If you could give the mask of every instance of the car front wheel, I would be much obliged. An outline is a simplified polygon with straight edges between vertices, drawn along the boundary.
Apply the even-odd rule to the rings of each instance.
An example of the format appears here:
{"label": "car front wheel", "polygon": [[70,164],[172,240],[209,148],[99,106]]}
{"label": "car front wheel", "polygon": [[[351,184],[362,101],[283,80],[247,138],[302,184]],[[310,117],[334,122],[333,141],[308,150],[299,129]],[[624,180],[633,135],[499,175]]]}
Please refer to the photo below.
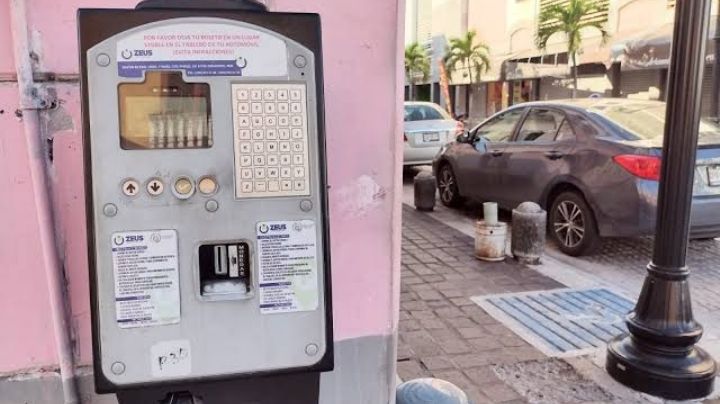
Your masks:
{"label": "car front wheel", "polygon": [[564,192],[556,197],[552,204],[549,217],[551,235],[562,252],[572,256],[579,256],[594,253],[600,246],[600,240],[592,211],[581,195],[575,192]]}
{"label": "car front wheel", "polygon": [[446,163],[447,164],[442,165],[438,174],[437,185],[441,201],[445,206],[454,207],[458,206],[462,203],[462,199],[459,194],[455,176],[450,165]]}

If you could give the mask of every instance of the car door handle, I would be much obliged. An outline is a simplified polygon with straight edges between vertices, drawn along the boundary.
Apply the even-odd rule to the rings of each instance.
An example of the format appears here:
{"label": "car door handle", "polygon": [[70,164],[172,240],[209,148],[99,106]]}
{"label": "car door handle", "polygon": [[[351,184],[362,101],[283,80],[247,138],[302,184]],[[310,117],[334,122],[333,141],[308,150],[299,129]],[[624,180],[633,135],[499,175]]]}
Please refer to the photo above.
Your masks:
{"label": "car door handle", "polygon": [[491,150],[491,155],[494,157],[498,157],[503,155],[503,151],[499,149],[495,149]]}
{"label": "car door handle", "polygon": [[562,152],[558,151],[549,151],[545,153],[545,155],[546,157],[552,160],[555,160],[563,158],[564,154]]}

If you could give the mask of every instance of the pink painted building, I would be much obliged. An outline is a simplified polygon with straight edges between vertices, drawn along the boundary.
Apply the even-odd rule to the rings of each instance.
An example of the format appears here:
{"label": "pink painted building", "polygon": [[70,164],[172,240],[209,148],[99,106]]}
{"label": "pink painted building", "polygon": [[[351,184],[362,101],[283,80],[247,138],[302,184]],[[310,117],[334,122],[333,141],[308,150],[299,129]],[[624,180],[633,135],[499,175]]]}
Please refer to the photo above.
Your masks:
{"label": "pink painted building", "polygon": [[[89,284],[87,261],[76,21],[78,7],[133,8],[136,2],[123,0],[92,1],[0,0],[0,107],[0,266],[0,325],[0,404],[25,402],[34,403],[71,402],[67,395],[64,402],[59,368],[73,369],[62,377],[75,377],[83,402],[112,402],[112,398],[93,396]],[[326,121],[333,274],[332,282],[336,370],[321,377],[321,402],[326,404],[385,403],[394,401],[395,357],[399,287],[400,207],[401,109],[403,71],[399,54],[402,43],[402,2],[375,0],[360,2],[267,0],[271,11],[319,12],[323,23]],[[38,140],[42,150],[30,152],[33,137]],[[44,99],[47,105],[30,105],[31,99]],[[57,247],[58,265],[52,259],[53,243]],[[32,81],[25,67],[32,67]],[[34,88],[37,98],[28,94]],[[61,338],[65,331],[70,341]]]}

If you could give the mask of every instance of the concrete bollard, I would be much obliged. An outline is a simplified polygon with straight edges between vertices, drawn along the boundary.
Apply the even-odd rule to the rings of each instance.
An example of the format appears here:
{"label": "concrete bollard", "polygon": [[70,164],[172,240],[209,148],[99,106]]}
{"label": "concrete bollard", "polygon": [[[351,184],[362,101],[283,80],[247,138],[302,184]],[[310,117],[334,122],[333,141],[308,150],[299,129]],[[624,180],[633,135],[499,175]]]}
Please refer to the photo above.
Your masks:
{"label": "concrete bollard", "polygon": [[523,202],[517,208],[512,211],[512,223],[511,250],[514,257],[522,263],[526,264],[535,265],[539,264],[544,251],[546,234],[547,218],[547,212],[542,209],[539,205],[533,202]]}
{"label": "concrete bollard", "polygon": [[505,259],[505,255],[507,236],[507,224],[502,222],[498,222],[494,224],[490,224],[483,221],[476,222],[475,237],[475,257],[481,260],[493,262],[501,261]]}
{"label": "concrete bollard", "polygon": [[421,172],[415,176],[413,181],[414,189],[414,203],[417,210],[422,211],[431,211],[434,209],[436,198],[436,180],[434,176],[427,172]]}
{"label": "concrete bollard", "polygon": [[469,400],[466,394],[459,388],[453,384],[443,380],[431,378],[423,378],[408,381],[399,385],[396,390],[396,404],[468,404]]}

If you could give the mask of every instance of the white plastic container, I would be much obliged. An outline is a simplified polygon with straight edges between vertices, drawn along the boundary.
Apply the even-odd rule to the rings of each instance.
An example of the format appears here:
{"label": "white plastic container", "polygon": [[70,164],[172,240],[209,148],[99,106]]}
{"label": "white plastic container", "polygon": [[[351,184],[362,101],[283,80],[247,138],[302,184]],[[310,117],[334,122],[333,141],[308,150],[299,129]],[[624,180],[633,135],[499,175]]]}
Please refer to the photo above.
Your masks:
{"label": "white plastic container", "polygon": [[498,207],[497,203],[493,202],[483,202],[483,221],[489,225],[496,225],[498,222]]}
{"label": "white plastic container", "polygon": [[498,222],[495,224],[489,224],[484,221],[479,221],[476,223],[475,238],[475,257],[481,260],[495,262],[504,260],[505,256],[508,228],[506,223]]}

